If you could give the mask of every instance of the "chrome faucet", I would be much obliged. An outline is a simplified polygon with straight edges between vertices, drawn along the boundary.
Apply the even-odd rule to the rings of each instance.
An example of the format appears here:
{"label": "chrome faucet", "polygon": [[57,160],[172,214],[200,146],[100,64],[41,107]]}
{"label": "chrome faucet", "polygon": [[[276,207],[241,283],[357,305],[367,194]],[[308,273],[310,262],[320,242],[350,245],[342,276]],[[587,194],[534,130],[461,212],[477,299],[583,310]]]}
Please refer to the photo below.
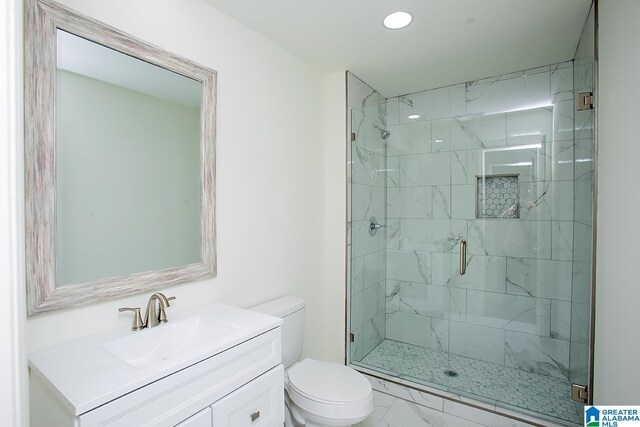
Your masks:
{"label": "chrome faucet", "polygon": [[175,300],[175,297],[171,297],[167,298],[164,294],[158,292],[153,294],[149,299],[146,310],[144,320],[142,318],[140,314],[140,308],[134,308],[124,307],[119,309],[120,312],[127,311],[134,311],[134,318],[132,326],[132,331],[138,331],[145,328],[151,328],[167,322],[166,312],[165,309],[170,306],[170,301]]}

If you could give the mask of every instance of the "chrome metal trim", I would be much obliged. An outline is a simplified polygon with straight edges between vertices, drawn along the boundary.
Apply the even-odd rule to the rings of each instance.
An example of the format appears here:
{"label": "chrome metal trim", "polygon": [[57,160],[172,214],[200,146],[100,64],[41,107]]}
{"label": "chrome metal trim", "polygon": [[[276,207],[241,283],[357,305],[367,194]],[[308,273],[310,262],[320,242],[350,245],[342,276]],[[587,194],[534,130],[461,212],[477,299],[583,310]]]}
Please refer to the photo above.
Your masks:
{"label": "chrome metal trim", "polygon": [[350,362],[350,315],[349,304],[350,282],[349,278],[350,266],[350,249],[348,240],[349,230],[349,225],[351,218],[349,217],[350,189],[349,171],[351,160],[351,137],[353,136],[351,124],[351,113],[349,105],[349,96],[348,77],[349,71],[345,71],[344,79],[345,89],[345,129],[346,133],[345,138],[345,169],[346,173],[345,186],[345,233],[344,237],[345,251],[345,295],[344,293],[345,311],[344,317],[345,323],[344,339],[345,344],[344,349],[344,362],[347,366]]}
{"label": "chrome metal trim", "polygon": [[461,238],[460,243],[460,260],[459,271],[461,276],[466,274],[466,257],[467,241]]}
{"label": "chrome metal trim", "polygon": [[598,18],[598,0],[594,0],[593,4],[594,12],[594,46],[593,77],[594,85],[593,89],[594,121],[593,137],[594,151],[593,188],[592,224],[591,283],[591,304],[590,311],[591,317],[588,347],[589,351],[587,398],[587,405],[593,405],[594,401],[593,394],[594,396],[595,344],[596,292],[597,229],[598,171],[599,167],[598,156],[598,148],[599,144],[598,131],[599,115],[597,106],[599,97],[599,71],[598,58],[599,54],[598,45],[598,35],[599,31]]}

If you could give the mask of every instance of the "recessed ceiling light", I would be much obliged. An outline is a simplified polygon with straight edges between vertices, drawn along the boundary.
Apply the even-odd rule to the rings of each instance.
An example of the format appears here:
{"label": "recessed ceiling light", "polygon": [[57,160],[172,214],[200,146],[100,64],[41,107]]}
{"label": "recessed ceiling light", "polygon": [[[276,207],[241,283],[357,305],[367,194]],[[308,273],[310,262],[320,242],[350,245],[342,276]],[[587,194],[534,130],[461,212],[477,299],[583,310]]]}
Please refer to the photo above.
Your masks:
{"label": "recessed ceiling light", "polygon": [[413,115],[409,115],[408,118],[411,119],[419,119],[421,116],[417,114],[411,114]]}
{"label": "recessed ceiling light", "polygon": [[399,29],[403,28],[407,26],[411,23],[412,19],[411,13],[403,12],[397,12],[389,14],[384,20],[383,23],[386,28],[391,29]]}

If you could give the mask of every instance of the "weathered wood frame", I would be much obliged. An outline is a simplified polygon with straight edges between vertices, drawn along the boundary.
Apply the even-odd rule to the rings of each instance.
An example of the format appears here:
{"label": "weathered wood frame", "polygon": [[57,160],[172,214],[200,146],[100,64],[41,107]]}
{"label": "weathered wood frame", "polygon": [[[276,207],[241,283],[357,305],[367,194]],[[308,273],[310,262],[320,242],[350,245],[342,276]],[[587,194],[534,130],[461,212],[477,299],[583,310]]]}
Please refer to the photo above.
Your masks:
{"label": "weathered wood frame", "polygon": [[[168,52],[49,0],[26,0],[25,7],[25,191],[26,272],[28,315],[82,305],[120,296],[158,289],[176,284],[215,276],[217,270],[216,253],[215,197],[216,72]],[[150,63],[202,82],[203,86],[201,109],[201,229],[202,235],[201,262],[179,267],[138,273],[57,287],[56,260],[56,140],[56,29],[63,30]]]}

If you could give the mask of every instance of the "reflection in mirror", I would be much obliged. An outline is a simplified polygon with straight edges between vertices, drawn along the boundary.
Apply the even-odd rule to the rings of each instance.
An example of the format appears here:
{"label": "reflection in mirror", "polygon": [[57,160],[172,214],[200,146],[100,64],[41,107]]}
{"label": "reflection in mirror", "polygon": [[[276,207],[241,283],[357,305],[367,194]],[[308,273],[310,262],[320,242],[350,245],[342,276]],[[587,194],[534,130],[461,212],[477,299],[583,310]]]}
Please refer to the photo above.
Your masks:
{"label": "reflection in mirror", "polygon": [[56,264],[58,285],[65,285],[193,264],[201,261],[200,136],[200,112],[202,83],[63,31],[57,29],[56,168]]}

